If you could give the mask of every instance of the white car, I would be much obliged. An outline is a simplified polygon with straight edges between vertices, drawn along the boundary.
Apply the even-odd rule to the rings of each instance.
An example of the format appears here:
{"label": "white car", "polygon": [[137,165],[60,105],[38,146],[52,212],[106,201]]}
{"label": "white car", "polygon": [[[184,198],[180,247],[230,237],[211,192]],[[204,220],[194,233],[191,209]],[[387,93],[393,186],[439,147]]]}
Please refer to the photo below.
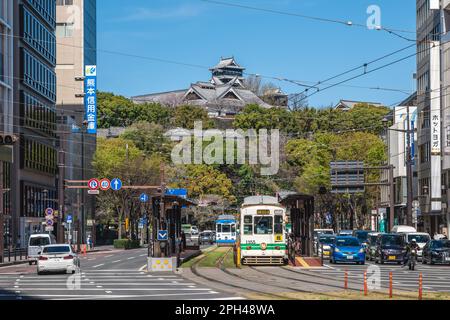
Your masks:
{"label": "white car", "polygon": [[56,245],[52,245],[44,246],[41,252],[40,252],[37,264],[37,272],[39,275],[45,272],[58,272],[75,273],[80,266],[80,261],[77,255],[73,251],[71,246],[67,244],[58,244]]}

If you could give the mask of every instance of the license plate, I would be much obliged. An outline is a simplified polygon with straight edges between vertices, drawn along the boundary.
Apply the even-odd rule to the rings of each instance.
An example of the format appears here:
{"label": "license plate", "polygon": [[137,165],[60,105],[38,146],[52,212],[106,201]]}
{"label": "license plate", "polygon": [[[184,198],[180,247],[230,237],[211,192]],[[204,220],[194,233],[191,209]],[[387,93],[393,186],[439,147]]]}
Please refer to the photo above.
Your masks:
{"label": "license plate", "polygon": [[347,256],[348,261],[349,260],[352,260],[353,258],[353,256]]}
{"label": "license plate", "polygon": [[330,255],[330,252],[326,251],[325,253],[324,251],[324,255]]}
{"label": "license plate", "polygon": [[395,260],[396,258],[396,256],[390,256],[389,255],[388,260]]}

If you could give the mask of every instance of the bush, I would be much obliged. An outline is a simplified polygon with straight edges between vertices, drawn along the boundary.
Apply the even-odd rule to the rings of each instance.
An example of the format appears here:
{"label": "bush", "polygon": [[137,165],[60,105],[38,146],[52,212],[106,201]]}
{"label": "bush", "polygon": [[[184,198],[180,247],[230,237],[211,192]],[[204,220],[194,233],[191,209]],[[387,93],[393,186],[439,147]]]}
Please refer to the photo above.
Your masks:
{"label": "bush", "polygon": [[114,240],[114,248],[121,249],[133,249],[138,248],[140,247],[140,243],[138,240],[122,239],[118,239]]}

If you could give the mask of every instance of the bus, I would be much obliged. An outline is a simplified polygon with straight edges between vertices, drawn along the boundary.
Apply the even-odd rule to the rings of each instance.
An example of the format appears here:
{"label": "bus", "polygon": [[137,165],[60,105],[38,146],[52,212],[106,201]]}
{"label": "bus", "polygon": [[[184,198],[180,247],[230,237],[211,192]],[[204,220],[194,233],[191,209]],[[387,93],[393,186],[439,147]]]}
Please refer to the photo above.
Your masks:
{"label": "bus", "polygon": [[242,264],[253,265],[283,265],[288,263],[286,231],[286,209],[279,203],[277,198],[269,196],[254,196],[245,198],[241,207],[240,220],[241,229],[240,234],[241,260]]}
{"label": "bus", "polygon": [[232,215],[219,215],[216,221],[216,244],[219,246],[234,246],[236,239],[237,234],[236,229],[237,223],[236,218]]}

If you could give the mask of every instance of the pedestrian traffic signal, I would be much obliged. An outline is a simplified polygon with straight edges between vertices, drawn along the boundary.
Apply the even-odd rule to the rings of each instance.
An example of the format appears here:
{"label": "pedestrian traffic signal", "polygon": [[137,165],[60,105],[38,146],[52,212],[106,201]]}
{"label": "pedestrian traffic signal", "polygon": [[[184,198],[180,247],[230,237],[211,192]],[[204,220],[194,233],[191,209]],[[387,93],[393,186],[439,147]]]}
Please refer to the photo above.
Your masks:
{"label": "pedestrian traffic signal", "polygon": [[18,137],[14,135],[8,134],[0,134],[0,145],[13,145],[17,140],[18,142]]}

